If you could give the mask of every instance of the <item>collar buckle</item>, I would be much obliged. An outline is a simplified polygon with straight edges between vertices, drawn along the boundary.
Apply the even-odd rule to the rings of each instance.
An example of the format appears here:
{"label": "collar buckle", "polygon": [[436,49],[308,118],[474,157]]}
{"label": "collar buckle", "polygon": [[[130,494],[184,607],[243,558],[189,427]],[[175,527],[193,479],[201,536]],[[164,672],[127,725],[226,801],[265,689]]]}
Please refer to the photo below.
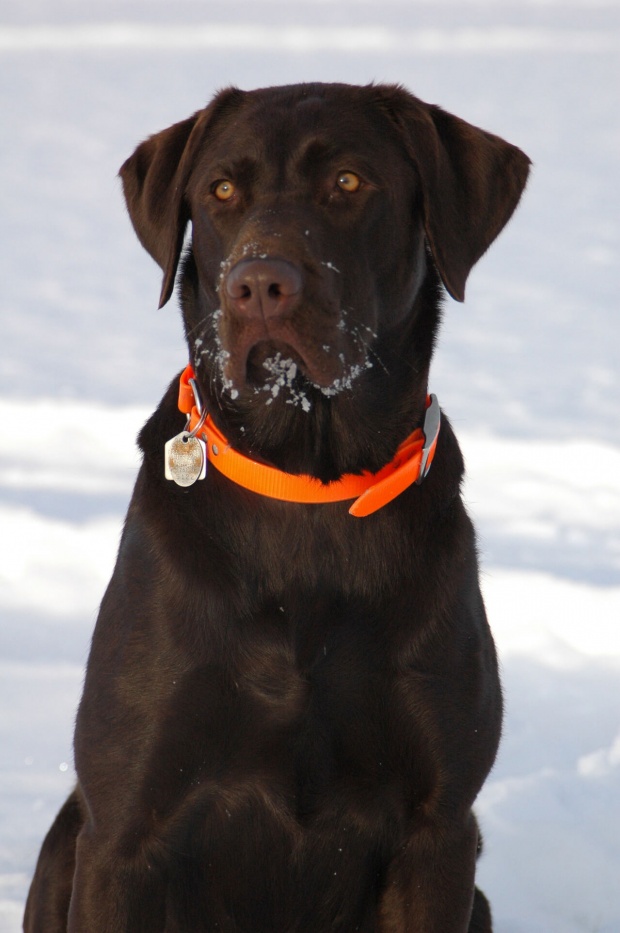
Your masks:
{"label": "collar buckle", "polygon": [[440,428],[440,409],[437,397],[434,393],[429,396],[430,402],[426,410],[424,422],[422,429],[424,436],[424,442],[420,464],[419,475],[415,484],[420,484],[428,474],[434,455]]}

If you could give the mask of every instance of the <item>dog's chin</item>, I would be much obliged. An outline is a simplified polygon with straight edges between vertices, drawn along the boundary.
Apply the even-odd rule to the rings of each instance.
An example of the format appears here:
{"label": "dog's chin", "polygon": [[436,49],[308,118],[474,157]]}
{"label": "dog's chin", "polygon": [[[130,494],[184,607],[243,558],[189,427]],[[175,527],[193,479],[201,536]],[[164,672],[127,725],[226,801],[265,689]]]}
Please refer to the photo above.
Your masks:
{"label": "dog's chin", "polygon": [[244,356],[238,352],[228,354],[223,370],[224,384],[237,395],[250,391],[250,393],[267,389],[271,386],[300,390],[318,389],[326,391],[343,376],[343,360],[341,356],[324,352],[313,352],[283,340],[265,339],[251,345]]}
{"label": "dog's chin", "polygon": [[282,341],[265,341],[257,342],[248,352],[245,368],[245,385],[253,389],[262,389],[266,384],[271,383],[279,379],[289,384],[297,380],[307,378],[307,367],[304,359],[293,347]]}

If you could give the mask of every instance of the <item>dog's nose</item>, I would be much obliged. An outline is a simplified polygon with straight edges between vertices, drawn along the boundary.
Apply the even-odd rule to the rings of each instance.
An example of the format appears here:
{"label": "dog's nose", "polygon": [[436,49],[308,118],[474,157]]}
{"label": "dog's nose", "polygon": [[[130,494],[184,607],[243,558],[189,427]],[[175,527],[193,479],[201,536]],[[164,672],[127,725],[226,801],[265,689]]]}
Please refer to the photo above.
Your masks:
{"label": "dog's nose", "polygon": [[270,318],[283,316],[292,306],[302,287],[301,271],[290,261],[278,259],[258,258],[239,261],[230,271],[225,280],[225,291],[232,310],[241,317],[254,318]]}

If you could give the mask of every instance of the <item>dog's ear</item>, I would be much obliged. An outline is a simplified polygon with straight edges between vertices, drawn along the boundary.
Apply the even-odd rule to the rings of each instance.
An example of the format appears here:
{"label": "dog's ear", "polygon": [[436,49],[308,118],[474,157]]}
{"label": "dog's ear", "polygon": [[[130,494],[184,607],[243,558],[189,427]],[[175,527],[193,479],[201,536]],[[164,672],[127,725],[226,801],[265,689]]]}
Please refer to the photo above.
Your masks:
{"label": "dog's ear", "polygon": [[472,267],[487,249],[511,217],[524,189],[529,172],[530,160],[521,150],[498,137],[473,126],[433,105],[426,104],[398,86],[375,86],[375,100],[398,128],[409,156],[417,170],[422,189],[425,232],[432,255],[445,286],[454,299],[463,302],[466,281]]}
{"label": "dog's ear", "polygon": [[217,95],[210,105],[192,116],[150,137],[138,146],[134,153],[126,160],[119,172],[129,215],[140,242],[164,271],[159,308],[168,301],[172,293],[186,227],[191,216],[186,191],[197,152],[216,116],[244,95],[235,88],[230,88]]}

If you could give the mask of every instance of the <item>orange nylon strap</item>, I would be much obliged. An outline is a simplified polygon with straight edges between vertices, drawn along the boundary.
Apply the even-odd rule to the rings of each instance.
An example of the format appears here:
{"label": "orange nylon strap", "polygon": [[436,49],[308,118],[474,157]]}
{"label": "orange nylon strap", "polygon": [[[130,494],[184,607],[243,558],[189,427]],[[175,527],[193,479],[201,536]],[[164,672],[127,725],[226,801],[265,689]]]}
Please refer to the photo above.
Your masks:
{"label": "orange nylon strap", "polygon": [[[425,476],[434,456],[439,428],[439,409],[435,396],[430,396],[427,402],[427,417],[425,424],[429,421],[429,412],[433,409],[434,436],[428,438],[422,429],[418,428],[400,445],[393,460],[377,473],[346,474],[340,480],[325,484],[311,476],[290,474],[253,460],[233,449],[208,415],[198,435],[206,442],[208,460],[225,476],[236,483],[256,493],[281,500],[302,503],[324,503],[355,499],[348,512],[357,517],[364,517],[376,511],[395,498],[405,489]],[[188,430],[193,430],[200,420],[193,389],[188,380],[195,378],[191,365],[183,371],[180,381],[178,406],[181,412],[190,415]]]}

